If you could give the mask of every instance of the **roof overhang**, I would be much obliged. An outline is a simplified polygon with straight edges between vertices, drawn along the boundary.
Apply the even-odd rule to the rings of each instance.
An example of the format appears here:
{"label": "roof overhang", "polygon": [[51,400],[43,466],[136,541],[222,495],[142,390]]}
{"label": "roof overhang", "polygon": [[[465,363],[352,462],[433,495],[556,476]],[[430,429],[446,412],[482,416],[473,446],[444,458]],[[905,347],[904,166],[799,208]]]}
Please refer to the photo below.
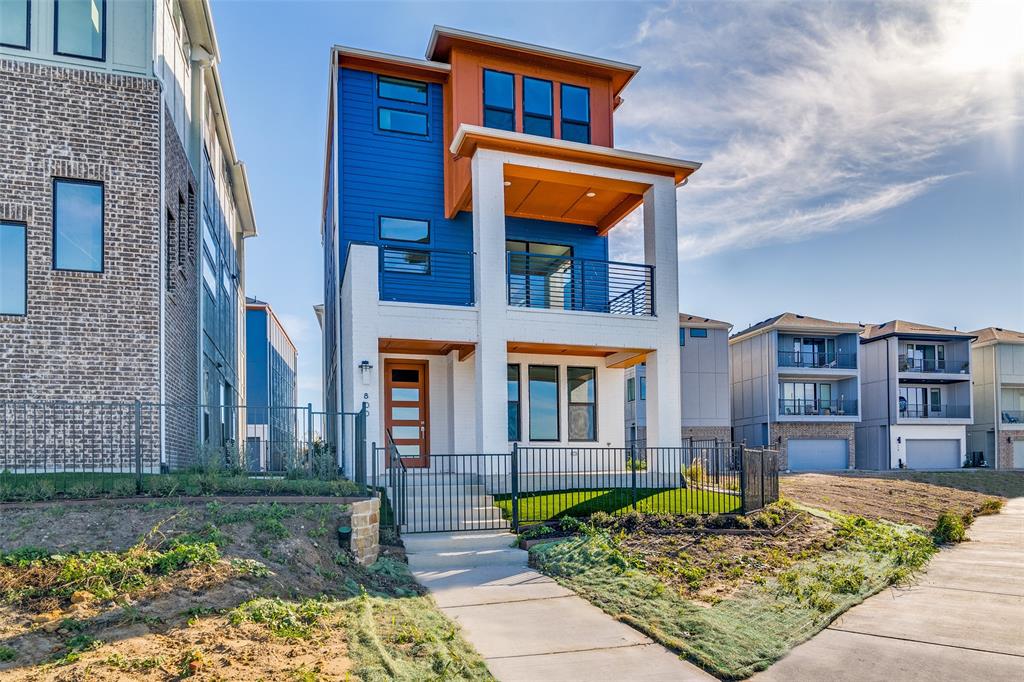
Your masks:
{"label": "roof overhang", "polygon": [[233,196],[240,218],[240,231],[243,237],[257,237],[257,230],[250,189],[245,164],[238,159],[231,132],[231,128],[217,64],[213,63],[206,71],[207,88],[213,95],[213,99],[216,129],[229,166]]}
{"label": "roof overhang", "polygon": [[336,45],[332,49],[338,66],[395,76],[413,78],[433,82],[444,82],[449,77],[451,66],[446,63],[412,58],[380,52]]}
{"label": "roof overhang", "polygon": [[733,325],[728,322],[684,314],[679,314],[679,321],[680,327],[693,328],[709,328],[716,329],[731,330]]}

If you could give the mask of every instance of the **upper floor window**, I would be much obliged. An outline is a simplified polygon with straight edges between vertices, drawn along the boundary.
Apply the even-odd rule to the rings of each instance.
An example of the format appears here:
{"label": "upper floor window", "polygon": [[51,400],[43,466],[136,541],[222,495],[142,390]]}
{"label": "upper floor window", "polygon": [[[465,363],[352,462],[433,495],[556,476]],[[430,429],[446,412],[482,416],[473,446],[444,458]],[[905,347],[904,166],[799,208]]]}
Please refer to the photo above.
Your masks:
{"label": "upper floor window", "polygon": [[639,376],[639,400],[646,400],[646,376]]}
{"label": "upper floor window", "polygon": [[106,0],[55,0],[54,9],[54,50],[57,54],[101,61],[105,59],[106,15]]}
{"label": "upper floor window", "polygon": [[483,73],[483,98],[484,104],[483,125],[492,128],[514,131],[515,127],[514,79],[513,74],[485,69]]}
{"label": "upper floor window", "polygon": [[406,241],[420,243],[429,243],[430,235],[429,221],[387,217],[382,216],[379,220],[379,237],[383,240]]}
{"label": "upper floor window", "polygon": [[561,139],[585,143],[590,143],[590,112],[589,89],[567,84],[561,84]]}
{"label": "upper floor window", "polygon": [[427,120],[427,115],[423,113],[393,109],[381,106],[378,110],[378,127],[382,130],[424,136],[428,135]]}
{"label": "upper floor window", "polygon": [[626,381],[626,396],[627,402],[631,402],[635,401],[636,397],[636,386],[634,377],[629,377]]}
{"label": "upper floor window", "polygon": [[26,282],[27,268],[26,223],[0,221],[0,315],[26,315],[26,297],[27,289]]}
{"label": "upper floor window", "polygon": [[0,0],[0,46],[26,49],[30,48],[30,0]]}
{"label": "upper floor window", "polygon": [[708,334],[708,330],[705,328],[690,328],[690,338],[707,338]]}
{"label": "upper floor window", "polygon": [[64,179],[53,179],[53,268],[60,270],[103,272],[103,257],[104,187],[101,182]]}
{"label": "upper floor window", "polygon": [[552,82],[528,77],[523,77],[523,132],[531,134],[549,137],[553,137],[553,117]]}
{"label": "upper floor window", "polygon": [[681,346],[685,346],[685,342],[686,328],[680,328],[679,333],[679,345]]}
{"label": "upper floor window", "polygon": [[384,76],[377,76],[377,91],[378,97],[417,104],[427,104],[427,84],[425,83]]}

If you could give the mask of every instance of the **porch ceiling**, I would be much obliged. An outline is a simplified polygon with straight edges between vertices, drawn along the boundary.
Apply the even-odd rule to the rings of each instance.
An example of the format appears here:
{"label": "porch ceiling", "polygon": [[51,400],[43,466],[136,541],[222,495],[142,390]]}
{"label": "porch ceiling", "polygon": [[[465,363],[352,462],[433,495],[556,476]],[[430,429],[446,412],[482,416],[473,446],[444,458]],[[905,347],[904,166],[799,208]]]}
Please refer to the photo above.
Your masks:
{"label": "porch ceiling", "polygon": [[622,368],[632,366],[644,361],[652,349],[630,349],[594,346],[567,345],[508,341],[507,346],[507,353],[538,354],[576,356],[606,358],[607,366],[613,368]]}
{"label": "porch ceiling", "polygon": [[378,344],[378,351],[384,353],[404,353],[426,355],[446,355],[453,351],[459,351],[459,360],[463,360],[471,356],[475,351],[475,344],[464,342],[409,339],[381,338]]}

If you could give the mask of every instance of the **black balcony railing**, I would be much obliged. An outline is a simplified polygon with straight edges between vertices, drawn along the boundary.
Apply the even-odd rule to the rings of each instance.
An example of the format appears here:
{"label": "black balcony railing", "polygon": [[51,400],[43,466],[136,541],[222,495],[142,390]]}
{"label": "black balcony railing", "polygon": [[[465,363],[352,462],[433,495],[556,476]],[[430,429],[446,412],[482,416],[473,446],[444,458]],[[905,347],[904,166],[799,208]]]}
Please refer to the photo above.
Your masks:
{"label": "black balcony railing", "polygon": [[780,367],[832,368],[837,369],[855,369],[857,365],[857,354],[852,352],[833,351],[829,352],[823,351],[780,351],[778,353],[778,363]]}
{"label": "black balcony railing", "polygon": [[1003,410],[1001,414],[1001,422],[1004,424],[1020,424],[1024,425],[1024,410]]}
{"label": "black balcony railing", "polygon": [[853,399],[827,400],[779,399],[779,416],[857,416],[857,400]]}
{"label": "black balcony railing", "polygon": [[964,374],[969,373],[969,362],[960,360],[934,359],[913,358],[901,354],[899,357],[899,372],[943,373]]}
{"label": "black balcony railing", "polygon": [[507,252],[507,297],[509,306],[533,308],[581,311],[637,316],[653,315],[655,311],[654,290],[654,266],[520,252]]}
{"label": "black balcony railing", "polygon": [[379,245],[380,300],[433,304],[467,306],[474,305],[473,252],[426,248],[415,246],[403,246]]}
{"label": "black balcony railing", "polygon": [[909,404],[907,405],[899,405],[899,417],[910,419],[965,419],[970,418],[970,406],[964,405],[934,404],[925,405],[915,404]]}

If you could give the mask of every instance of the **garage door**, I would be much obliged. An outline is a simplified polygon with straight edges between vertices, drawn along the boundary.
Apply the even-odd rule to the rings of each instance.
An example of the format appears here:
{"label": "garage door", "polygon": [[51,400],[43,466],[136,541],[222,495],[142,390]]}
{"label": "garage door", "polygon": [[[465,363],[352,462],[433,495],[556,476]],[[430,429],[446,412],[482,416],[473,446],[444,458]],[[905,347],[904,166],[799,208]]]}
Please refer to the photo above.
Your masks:
{"label": "garage door", "polygon": [[907,439],[906,446],[907,467],[913,469],[961,469],[961,445],[959,440],[953,439]]}
{"label": "garage door", "polygon": [[789,439],[787,445],[789,469],[793,471],[825,471],[844,470],[848,468],[848,442],[844,439]]}

